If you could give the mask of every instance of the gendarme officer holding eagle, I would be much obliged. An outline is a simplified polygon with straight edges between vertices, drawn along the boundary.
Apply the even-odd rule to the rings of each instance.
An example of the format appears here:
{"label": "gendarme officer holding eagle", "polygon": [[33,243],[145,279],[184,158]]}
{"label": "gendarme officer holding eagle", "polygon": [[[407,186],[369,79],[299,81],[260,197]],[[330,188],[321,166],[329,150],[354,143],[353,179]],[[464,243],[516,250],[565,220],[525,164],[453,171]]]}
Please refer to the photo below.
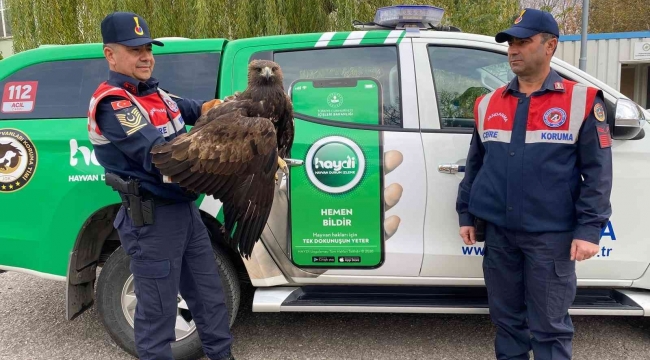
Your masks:
{"label": "gendarme officer holding eagle", "polygon": [[134,277],[137,302],[134,325],[137,354],[141,360],[173,360],[170,343],[176,340],[174,331],[178,310],[177,296],[180,292],[190,309],[203,345],[203,350],[210,359],[232,359],[228,312],[211,242],[195,202],[199,195],[185,190],[176,183],[166,183],[152,162],[151,150],[154,145],[167,142],[186,132],[185,124],[193,125],[201,115],[221,100],[215,99],[207,102],[173,97],[158,87],[158,81],[151,77],[155,62],[152,52],[152,44],[163,46],[162,42],[151,39],[147,24],[143,18],[133,13],[116,12],[108,15],[101,23],[104,51],[110,69],[108,80],[99,85],[90,102],[88,130],[99,163],[106,169],[108,182],[120,192],[123,204],[114,222],[124,249],[131,259],[130,268]]}
{"label": "gendarme officer holding eagle", "polygon": [[476,100],[474,112],[476,125],[467,160],[465,176],[459,187],[457,202],[461,236],[468,245],[475,244],[478,225],[484,224],[485,246],[483,262],[484,276],[488,292],[490,316],[497,327],[495,350],[497,359],[529,359],[529,350],[533,350],[535,359],[570,359],[572,355],[573,324],[567,312],[576,295],[576,262],[591,258],[598,252],[601,233],[611,214],[612,163],[611,140],[603,96],[600,90],[564,79],[549,66],[558,43],[559,28],[551,13],[526,8],[515,21],[511,28],[496,35],[496,42],[509,42],[508,57],[512,71],[517,75],[510,83]]}

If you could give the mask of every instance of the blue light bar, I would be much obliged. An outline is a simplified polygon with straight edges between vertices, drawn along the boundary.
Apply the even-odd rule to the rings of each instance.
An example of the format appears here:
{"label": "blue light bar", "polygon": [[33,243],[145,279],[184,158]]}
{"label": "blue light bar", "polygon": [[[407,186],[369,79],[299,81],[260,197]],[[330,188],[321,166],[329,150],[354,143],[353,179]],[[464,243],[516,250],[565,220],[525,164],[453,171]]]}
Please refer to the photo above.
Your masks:
{"label": "blue light bar", "polygon": [[378,9],[375,16],[374,23],[384,26],[394,27],[401,23],[406,24],[410,23],[417,24],[421,23],[425,25],[430,23],[434,26],[438,26],[442,19],[444,13],[444,9],[427,5],[400,5],[396,6],[391,6]]}

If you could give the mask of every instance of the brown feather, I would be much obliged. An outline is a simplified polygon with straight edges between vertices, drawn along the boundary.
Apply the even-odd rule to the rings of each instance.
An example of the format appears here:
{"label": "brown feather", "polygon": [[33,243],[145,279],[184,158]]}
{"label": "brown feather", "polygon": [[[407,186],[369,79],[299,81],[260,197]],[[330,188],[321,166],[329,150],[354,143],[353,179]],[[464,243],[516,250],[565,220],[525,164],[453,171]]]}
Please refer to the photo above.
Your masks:
{"label": "brown feather", "polygon": [[[225,220],[222,231],[226,242],[230,244],[245,257],[249,257],[255,244],[261,235],[270,213],[273,201],[278,158],[289,156],[294,135],[293,108],[284,90],[282,72],[279,66],[271,61],[255,60],[249,64],[248,85],[245,91],[202,114],[190,131],[168,142],[154,146],[152,150],[153,162],[161,173],[172,177],[172,181],[189,190],[211,196],[222,201]],[[272,76],[263,76],[265,66],[272,70]]]}

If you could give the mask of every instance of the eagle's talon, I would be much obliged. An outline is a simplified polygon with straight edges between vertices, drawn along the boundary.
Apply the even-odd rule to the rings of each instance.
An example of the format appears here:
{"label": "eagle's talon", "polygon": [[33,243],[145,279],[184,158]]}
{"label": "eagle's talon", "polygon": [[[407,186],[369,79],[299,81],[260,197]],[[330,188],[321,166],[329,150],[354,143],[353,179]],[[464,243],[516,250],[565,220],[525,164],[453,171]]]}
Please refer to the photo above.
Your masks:
{"label": "eagle's talon", "polygon": [[278,164],[280,169],[286,174],[290,173],[289,172],[288,166],[287,164],[282,158],[278,157]]}

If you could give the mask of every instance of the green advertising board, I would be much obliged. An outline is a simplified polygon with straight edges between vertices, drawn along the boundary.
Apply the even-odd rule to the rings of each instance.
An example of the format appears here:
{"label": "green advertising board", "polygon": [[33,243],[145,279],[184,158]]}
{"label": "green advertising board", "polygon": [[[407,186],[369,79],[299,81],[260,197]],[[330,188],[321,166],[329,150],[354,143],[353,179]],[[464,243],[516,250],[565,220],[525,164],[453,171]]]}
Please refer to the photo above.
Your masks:
{"label": "green advertising board", "polygon": [[[292,168],[289,178],[291,229],[291,258],[296,265],[304,267],[339,268],[344,267],[373,268],[381,265],[383,261],[383,184],[381,131],[342,127],[296,118],[295,123],[295,137],[291,157],[304,160],[304,167]],[[290,91],[295,112],[320,119],[355,124],[377,125],[381,123],[381,88],[377,80],[366,78],[345,78],[343,79],[315,80],[298,79],[292,84]]]}

